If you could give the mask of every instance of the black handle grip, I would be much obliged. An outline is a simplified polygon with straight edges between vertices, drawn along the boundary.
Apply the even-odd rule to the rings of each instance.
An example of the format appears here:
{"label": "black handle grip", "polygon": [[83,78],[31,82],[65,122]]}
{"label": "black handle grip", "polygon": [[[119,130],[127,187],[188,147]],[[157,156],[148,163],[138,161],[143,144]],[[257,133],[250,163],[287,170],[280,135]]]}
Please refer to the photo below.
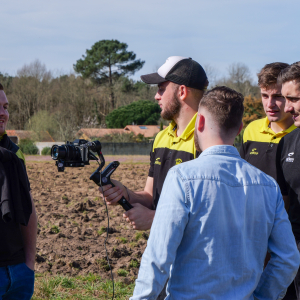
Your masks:
{"label": "black handle grip", "polygon": [[131,209],[132,208],[134,207],[123,197],[125,196],[122,196],[122,197],[118,202],[123,208],[126,212],[127,211]]}
{"label": "black handle grip", "polygon": [[[115,185],[111,182],[110,177],[111,175],[119,165],[120,164],[118,161],[114,161],[110,163],[101,174],[101,177],[99,172],[98,169],[90,176],[90,180],[92,180],[99,186],[104,186],[110,184],[113,188]],[[124,196],[122,196],[122,198],[117,202],[127,211],[129,210],[134,207],[126,200]],[[101,179],[101,183],[100,185],[100,181]]]}

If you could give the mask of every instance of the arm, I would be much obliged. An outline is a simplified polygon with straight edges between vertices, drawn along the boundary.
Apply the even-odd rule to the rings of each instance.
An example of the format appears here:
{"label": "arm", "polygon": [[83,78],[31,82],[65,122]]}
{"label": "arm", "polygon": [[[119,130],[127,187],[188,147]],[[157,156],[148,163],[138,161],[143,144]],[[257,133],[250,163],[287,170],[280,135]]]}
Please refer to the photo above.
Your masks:
{"label": "arm", "polygon": [[268,250],[271,254],[271,258],[262,274],[254,295],[258,299],[282,299],[284,296],[287,288],[294,278],[298,270],[300,262],[300,258],[293,233],[292,232],[291,225],[288,218],[280,192],[278,190],[277,204],[273,227],[268,240]]}
{"label": "arm", "polygon": [[[117,205],[122,196],[124,196],[131,204],[135,203],[139,203],[144,206],[150,209],[152,208],[153,181],[153,177],[148,177],[146,183],[145,187],[143,191],[135,192],[131,190],[125,188],[123,184],[120,182],[115,180],[111,180],[115,186],[115,187],[110,186],[112,185],[103,186],[103,194],[104,198],[108,205]],[[102,197],[102,190],[100,186],[99,190]]]}
{"label": "arm", "polygon": [[[138,203],[148,208],[148,209],[152,209],[153,193],[153,173],[155,157],[152,145],[152,150],[150,153],[150,166],[149,173],[144,190],[145,191],[134,192],[130,190],[125,188],[121,182],[115,180],[111,180],[116,187],[109,185],[103,187],[103,196],[108,205],[117,205],[122,196],[124,196],[126,200],[130,202],[131,204]],[[99,190],[101,194],[102,192],[101,186]]]}
{"label": "arm", "polygon": [[130,300],[149,299],[156,299],[163,288],[170,273],[171,266],[175,261],[177,250],[182,240],[183,234],[189,219],[189,204],[185,201],[187,199],[184,186],[176,172],[171,170],[168,174],[165,181],[152,226],[149,239],[147,243],[147,247],[143,255],[140,269],[133,296]]}
{"label": "arm", "polygon": [[133,208],[123,214],[123,216],[127,222],[131,224],[135,230],[146,230],[150,229],[154,218],[155,212],[152,208],[153,178],[148,176],[144,190],[145,191],[134,192],[130,190],[125,188],[121,183],[117,181],[112,182],[117,186],[113,188],[109,185],[103,187],[105,200],[108,205],[116,205],[118,200],[120,199],[122,195],[132,204]]}
{"label": "arm", "polygon": [[[145,191],[139,192],[134,193],[129,190],[130,201],[134,208],[124,213],[123,216],[127,222],[131,224],[135,230],[146,230],[150,229],[155,215],[155,210],[152,210],[152,204],[153,178],[148,176],[144,190]],[[131,195],[133,196],[133,200],[131,200]]]}
{"label": "arm", "polygon": [[33,270],[34,270],[35,262],[36,249],[37,231],[37,217],[35,208],[31,193],[30,192],[32,207],[32,212],[27,226],[20,225],[21,229],[21,233],[23,238],[25,255],[25,262],[28,267]]}

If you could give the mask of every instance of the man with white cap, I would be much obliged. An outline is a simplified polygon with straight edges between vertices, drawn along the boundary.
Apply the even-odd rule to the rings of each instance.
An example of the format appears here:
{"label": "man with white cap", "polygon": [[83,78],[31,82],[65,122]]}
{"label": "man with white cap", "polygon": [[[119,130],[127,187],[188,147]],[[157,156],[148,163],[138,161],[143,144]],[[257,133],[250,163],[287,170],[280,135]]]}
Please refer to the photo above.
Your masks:
{"label": "man with white cap", "polygon": [[194,130],[198,106],[201,99],[208,85],[206,73],[200,64],[188,57],[174,56],[170,56],[156,73],[141,76],[142,81],[148,84],[158,84],[158,90],[155,97],[161,109],[161,116],[165,119],[171,121],[170,125],[156,136],[150,156],[150,167],[148,176],[144,190],[137,192],[132,191],[123,186],[120,182],[113,180],[115,187],[108,185],[103,187],[105,200],[112,205],[116,205],[122,195],[132,204],[133,208],[122,215],[136,230],[146,230],[150,229],[165,178],[170,168],[181,163],[194,159],[197,155],[194,140]]}

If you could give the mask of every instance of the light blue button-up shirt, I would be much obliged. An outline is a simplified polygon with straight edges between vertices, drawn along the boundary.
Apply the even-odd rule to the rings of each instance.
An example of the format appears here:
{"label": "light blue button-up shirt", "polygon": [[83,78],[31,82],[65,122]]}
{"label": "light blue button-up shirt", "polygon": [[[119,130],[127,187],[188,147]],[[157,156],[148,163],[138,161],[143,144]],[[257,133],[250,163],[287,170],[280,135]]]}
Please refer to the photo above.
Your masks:
{"label": "light blue button-up shirt", "polygon": [[[186,300],[200,299],[211,300],[282,299],[288,286],[295,276],[299,266],[300,258],[279,188],[275,180],[240,158],[236,149],[231,146],[214,146],[205,150],[197,159],[175,166],[169,171],[164,184],[153,223],[147,247],[143,255],[134,293],[131,299],[156,299],[168,278],[170,278],[167,288],[167,299]],[[272,256],[265,270],[263,270],[264,260],[268,249]]]}

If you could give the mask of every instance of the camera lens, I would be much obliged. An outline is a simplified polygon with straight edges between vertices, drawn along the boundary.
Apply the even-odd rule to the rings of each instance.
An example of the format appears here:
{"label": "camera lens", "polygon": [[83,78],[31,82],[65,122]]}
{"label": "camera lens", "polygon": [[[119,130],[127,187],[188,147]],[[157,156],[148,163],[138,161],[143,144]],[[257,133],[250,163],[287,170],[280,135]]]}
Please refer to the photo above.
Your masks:
{"label": "camera lens", "polygon": [[53,160],[56,160],[65,158],[67,152],[65,147],[63,146],[53,145],[51,149],[51,156]]}

